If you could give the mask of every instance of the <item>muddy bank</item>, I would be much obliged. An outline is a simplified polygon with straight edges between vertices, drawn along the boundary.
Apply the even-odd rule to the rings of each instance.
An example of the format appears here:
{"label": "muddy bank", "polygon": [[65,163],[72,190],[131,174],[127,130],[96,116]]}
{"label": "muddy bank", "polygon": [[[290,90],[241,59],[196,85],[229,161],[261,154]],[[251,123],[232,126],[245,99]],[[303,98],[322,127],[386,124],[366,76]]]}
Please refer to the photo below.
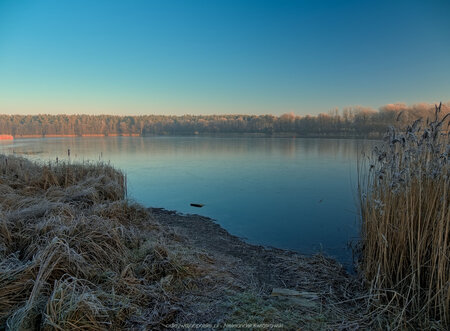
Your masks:
{"label": "muddy bank", "polygon": [[[207,295],[206,305],[211,308],[205,316],[197,305],[185,308],[185,313],[192,316],[192,323],[269,323],[283,325],[283,328],[330,329],[356,328],[364,323],[362,319],[363,312],[361,306],[354,299],[363,296],[363,289],[356,278],[348,274],[339,263],[322,255],[304,256],[295,252],[249,244],[237,237],[230,234],[212,219],[200,215],[192,214],[185,215],[159,208],[149,208],[150,214],[161,226],[183,238],[186,245],[199,252],[203,252],[215,270],[221,270],[227,281],[217,278],[214,288],[203,287],[200,293],[192,293],[193,296]],[[286,295],[272,296],[273,289],[289,290]],[[196,302],[206,301],[196,298]],[[233,284],[229,289],[227,284]]]}

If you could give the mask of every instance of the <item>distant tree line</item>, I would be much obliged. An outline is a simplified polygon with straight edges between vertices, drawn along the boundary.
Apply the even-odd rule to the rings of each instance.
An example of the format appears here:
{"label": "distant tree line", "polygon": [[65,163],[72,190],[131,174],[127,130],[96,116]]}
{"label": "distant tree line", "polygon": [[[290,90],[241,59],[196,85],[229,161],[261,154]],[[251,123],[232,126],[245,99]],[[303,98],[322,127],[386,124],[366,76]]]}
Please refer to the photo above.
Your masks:
{"label": "distant tree line", "polygon": [[[48,136],[69,135],[73,136],[94,135],[136,135],[140,136],[157,135],[227,134],[231,133],[242,134],[286,135],[307,136],[352,137],[381,137],[385,132],[387,127],[391,125],[400,126],[405,125],[420,117],[425,120],[434,116],[434,105],[424,104],[418,104],[410,106],[403,104],[389,104],[377,110],[364,107],[353,107],[345,108],[341,111],[335,110],[314,116],[297,116],[291,113],[279,116],[267,115],[192,115],[174,116],[152,115],[130,116],[94,115],[0,115],[0,134],[8,134],[15,137],[28,136]],[[450,108],[450,103],[442,105],[442,115],[448,114]]]}

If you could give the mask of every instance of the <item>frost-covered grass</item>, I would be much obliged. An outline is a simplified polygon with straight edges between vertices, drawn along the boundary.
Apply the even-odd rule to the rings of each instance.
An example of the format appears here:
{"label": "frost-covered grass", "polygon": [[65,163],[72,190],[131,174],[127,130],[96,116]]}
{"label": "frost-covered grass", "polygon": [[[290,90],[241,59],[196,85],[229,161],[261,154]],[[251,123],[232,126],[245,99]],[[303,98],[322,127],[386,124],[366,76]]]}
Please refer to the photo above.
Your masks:
{"label": "frost-covered grass", "polygon": [[391,128],[382,145],[375,148],[372,153],[360,165],[359,192],[362,224],[361,269],[371,289],[372,297],[372,308],[389,314],[392,327],[405,328],[417,325],[445,328],[450,326],[450,167],[449,156],[450,152],[449,135],[449,114],[441,116],[440,107],[436,106],[434,119],[419,119],[402,131]]}
{"label": "frost-covered grass", "polygon": [[201,281],[200,272],[202,262],[184,246],[169,238],[143,207],[131,203],[125,199],[126,189],[125,176],[119,171],[105,164],[36,164],[25,159],[11,156],[0,156],[0,329],[17,330],[92,330],[148,329],[160,328],[162,324],[175,320],[177,303],[181,293]]}

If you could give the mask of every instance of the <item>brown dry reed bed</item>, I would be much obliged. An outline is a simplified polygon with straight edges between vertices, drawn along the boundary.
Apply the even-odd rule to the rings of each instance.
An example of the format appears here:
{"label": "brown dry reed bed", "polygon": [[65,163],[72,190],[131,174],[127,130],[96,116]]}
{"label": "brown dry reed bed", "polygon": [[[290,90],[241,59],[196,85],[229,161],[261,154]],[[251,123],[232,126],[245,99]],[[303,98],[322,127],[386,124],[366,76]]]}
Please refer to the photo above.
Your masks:
{"label": "brown dry reed bed", "polygon": [[369,304],[374,312],[384,313],[388,316],[390,328],[404,329],[421,327],[443,329],[450,328],[450,182],[449,158],[450,154],[449,133],[449,113],[445,116],[441,115],[441,106],[436,106],[435,118],[424,120],[418,119],[404,130],[391,128],[382,145],[377,147],[359,165],[359,189],[362,226],[361,259],[360,268],[370,288],[371,295]]}
{"label": "brown dry reed bed", "polygon": [[126,200],[126,178],[121,172],[105,164],[35,164],[23,158],[0,156],[0,329],[15,330],[96,330],[149,329],[159,328],[172,321],[179,310],[177,303],[180,293],[196,286],[204,272],[201,261],[174,240],[169,240],[145,209]]}

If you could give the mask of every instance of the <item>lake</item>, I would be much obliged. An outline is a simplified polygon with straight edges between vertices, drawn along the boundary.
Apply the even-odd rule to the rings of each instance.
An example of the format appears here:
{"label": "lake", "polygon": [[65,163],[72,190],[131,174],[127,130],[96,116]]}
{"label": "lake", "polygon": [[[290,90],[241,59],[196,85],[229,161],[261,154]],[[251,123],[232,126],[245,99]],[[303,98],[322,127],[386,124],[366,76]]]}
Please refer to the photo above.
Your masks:
{"label": "lake", "polygon": [[[349,139],[202,137],[125,137],[24,139],[0,142],[0,152],[22,154],[29,158],[43,160],[67,159],[67,150],[71,149],[71,161],[107,161],[127,173],[129,198],[147,206],[160,207],[185,213],[195,213],[211,217],[231,233],[252,243],[290,249],[306,254],[323,252],[337,259],[347,268],[351,267],[352,255],[347,243],[358,238],[359,230],[356,201],[356,169],[357,157],[361,150],[372,146],[375,142]],[[190,203],[205,204],[202,209],[191,207]]]}

